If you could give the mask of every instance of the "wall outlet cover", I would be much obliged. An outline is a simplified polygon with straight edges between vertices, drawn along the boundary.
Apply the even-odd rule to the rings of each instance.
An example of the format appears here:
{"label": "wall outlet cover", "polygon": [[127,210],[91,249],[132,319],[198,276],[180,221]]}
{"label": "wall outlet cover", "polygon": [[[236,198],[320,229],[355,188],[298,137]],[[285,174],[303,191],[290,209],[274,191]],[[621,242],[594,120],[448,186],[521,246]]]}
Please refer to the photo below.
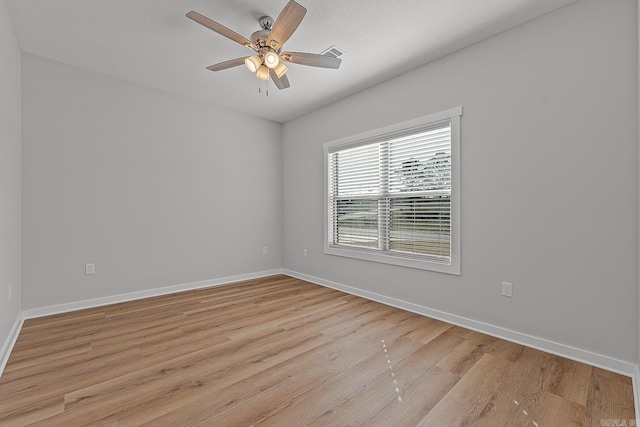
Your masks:
{"label": "wall outlet cover", "polygon": [[512,283],[506,282],[502,282],[502,295],[507,297],[511,297],[513,296],[512,289]]}
{"label": "wall outlet cover", "polygon": [[95,264],[91,263],[89,264],[85,264],[85,275],[91,275],[95,274]]}

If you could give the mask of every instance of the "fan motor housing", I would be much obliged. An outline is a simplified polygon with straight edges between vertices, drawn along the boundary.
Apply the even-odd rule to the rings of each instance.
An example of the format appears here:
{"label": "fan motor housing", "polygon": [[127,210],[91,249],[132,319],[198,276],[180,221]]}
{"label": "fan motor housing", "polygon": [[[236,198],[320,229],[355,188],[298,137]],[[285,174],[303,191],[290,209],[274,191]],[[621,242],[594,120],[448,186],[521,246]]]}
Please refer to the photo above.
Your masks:
{"label": "fan motor housing", "polygon": [[266,46],[266,44],[270,31],[268,30],[260,30],[253,33],[250,38],[252,42],[261,47]]}

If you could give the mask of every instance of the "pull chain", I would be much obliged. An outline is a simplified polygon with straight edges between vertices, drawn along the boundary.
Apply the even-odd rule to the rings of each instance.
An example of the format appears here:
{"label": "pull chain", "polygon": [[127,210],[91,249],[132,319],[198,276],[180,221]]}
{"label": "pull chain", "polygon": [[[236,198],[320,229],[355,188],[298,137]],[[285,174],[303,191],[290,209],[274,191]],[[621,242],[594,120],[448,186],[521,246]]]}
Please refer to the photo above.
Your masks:
{"label": "pull chain", "polygon": [[[266,82],[265,95],[268,96],[269,96],[269,81],[267,80]],[[262,80],[260,79],[258,79],[259,83],[258,92],[260,95],[262,92],[262,87],[261,89],[262,84]]]}

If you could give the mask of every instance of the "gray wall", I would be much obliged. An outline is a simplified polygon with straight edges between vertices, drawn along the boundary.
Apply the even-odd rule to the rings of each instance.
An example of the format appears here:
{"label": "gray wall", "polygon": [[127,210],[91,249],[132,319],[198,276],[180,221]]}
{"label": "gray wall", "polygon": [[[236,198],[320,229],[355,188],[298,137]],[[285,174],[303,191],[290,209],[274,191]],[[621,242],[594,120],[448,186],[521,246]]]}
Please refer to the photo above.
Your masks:
{"label": "gray wall", "polygon": [[[5,1],[1,0],[0,5],[0,348],[6,340],[18,316],[21,305],[21,173],[21,64],[20,52],[15,37]],[[12,289],[10,300],[9,288],[10,284]]]}
{"label": "gray wall", "polygon": [[[23,309],[27,309],[262,271],[281,267],[282,169],[282,125],[240,114],[26,54],[22,57],[23,97],[23,280],[24,284]],[[85,276],[85,263],[95,263],[96,275]],[[263,245],[269,248],[268,256],[262,254]]]}
{"label": "gray wall", "polygon": [[[593,352],[631,362],[637,361],[638,319],[638,196],[637,17],[635,0],[606,1],[584,0],[570,5],[394,79],[285,124],[283,134],[284,178],[284,267],[291,270]],[[323,142],[457,106],[464,106],[461,134],[462,170],[462,276],[455,276],[323,255]],[[514,282],[514,298],[500,297],[500,281]],[[309,258],[302,257],[302,248],[309,248]]]}

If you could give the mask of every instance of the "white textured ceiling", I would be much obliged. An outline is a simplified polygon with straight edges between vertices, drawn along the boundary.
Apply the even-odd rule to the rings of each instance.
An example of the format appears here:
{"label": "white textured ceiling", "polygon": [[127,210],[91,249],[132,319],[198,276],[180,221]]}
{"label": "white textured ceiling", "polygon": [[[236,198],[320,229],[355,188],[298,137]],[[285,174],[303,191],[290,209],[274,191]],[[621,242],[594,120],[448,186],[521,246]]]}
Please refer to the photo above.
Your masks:
{"label": "white textured ceiling", "polygon": [[576,0],[299,0],[308,11],[299,28],[285,45],[285,50],[318,53],[333,45],[345,51],[340,70],[320,69],[288,63],[291,88],[280,91],[270,84],[269,97],[258,93],[259,80],[243,66],[214,73],[205,69],[208,65],[247,55],[253,52],[186,18],[185,13],[193,9],[248,38],[259,28],[257,19],[265,14],[276,18],[288,0],[6,0],[13,22],[19,46],[22,51],[129,81],[202,100],[221,106],[279,122],[283,122],[388,79]]}

